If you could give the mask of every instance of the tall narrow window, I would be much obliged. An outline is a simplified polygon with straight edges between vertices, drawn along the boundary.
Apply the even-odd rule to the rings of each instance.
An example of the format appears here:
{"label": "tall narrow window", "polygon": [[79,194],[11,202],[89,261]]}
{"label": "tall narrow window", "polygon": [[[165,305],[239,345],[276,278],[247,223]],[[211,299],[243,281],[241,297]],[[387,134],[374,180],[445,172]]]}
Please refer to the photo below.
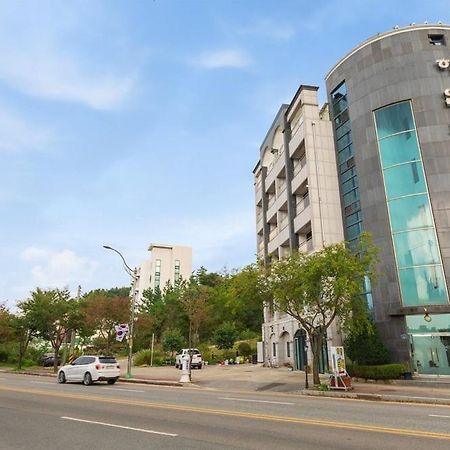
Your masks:
{"label": "tall narrow window", "polygon": [[414,120],[411,101],[405,101],[374,111],[379,153],[382,169],[398,275],[403,305],[412,306],[448,303],[448,295],[431,207]]}
{"label": "tall narrow window", "polygon": [[179,281],[180,279],[180,260],[175,260],[174,275],[174,281],[175,283]]}
{"label": "tall narrow window", "polygon": [[160,288],[161,270],[161,259],[157,259],[155,262],[155,278],[154,287],[156,288]]}

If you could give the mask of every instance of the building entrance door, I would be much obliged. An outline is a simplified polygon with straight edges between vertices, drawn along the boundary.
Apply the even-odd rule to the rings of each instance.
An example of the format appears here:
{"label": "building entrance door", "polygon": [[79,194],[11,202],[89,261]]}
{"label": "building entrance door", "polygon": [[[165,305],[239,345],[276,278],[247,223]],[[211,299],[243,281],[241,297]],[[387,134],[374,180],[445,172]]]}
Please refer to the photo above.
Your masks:
{"label": "building entrance door", "polygon": [[306,338],[306,332],[303,330],[298,330],[294,337],[294,356],[295,370],[304,370],[308,363],[307,359]]}
{"label": "building entrance door", "polygon": [[441,375],[450,375],[450,332],[411,334],[411,341],[412,361],[414,369],[420,374]]}

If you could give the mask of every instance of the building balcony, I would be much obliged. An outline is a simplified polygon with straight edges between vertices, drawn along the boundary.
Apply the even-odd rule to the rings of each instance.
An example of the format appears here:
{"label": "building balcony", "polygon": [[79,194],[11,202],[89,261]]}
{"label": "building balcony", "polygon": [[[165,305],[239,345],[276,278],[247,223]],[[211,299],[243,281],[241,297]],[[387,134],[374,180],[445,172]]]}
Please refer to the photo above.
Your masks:
{"label": "building balcony", "polygon": [[294,175],[293,179],[291,183],[292,192],[296,192],[301,185],[306,181],[309,175],[309,166],[306,160],[306,158],[299,160],[302,162],[298,164],[294,170]]}
{"label": "building balcony", "polygon": [[268,250],[268,254],[273,253],[280,247],[289,240],[289,228],[290,227],[286,226],[282,229],[279,227],[276,228],[276,233],[270,234],[269,237]]}
{"label": "building balcony", "polygon": [[301,252],[308,253],[312,251],[313,249],[313,242],[312,237],[309,238],[299,243],[299,251]]}
{"label": "building balcony", "polygon": [[[312,209],[309,205],[299,212],[298,210],[296,216],[294,219],[294,232],[296,233],[300,231],[308,222],[311,222],[312,216]],[[304,202],[302,206],[306,205],[305,204]]]}

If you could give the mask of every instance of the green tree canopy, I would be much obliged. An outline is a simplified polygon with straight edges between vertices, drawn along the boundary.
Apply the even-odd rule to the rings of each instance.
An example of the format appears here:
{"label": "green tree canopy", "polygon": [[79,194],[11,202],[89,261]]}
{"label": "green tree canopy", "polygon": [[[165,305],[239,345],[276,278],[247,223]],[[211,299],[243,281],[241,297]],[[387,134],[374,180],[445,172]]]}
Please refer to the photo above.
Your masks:
{"label": "green tree canopy", "polygon": [[235,327],[233,323],[229,322],[226,322],[220,326],[215,332],[213,338],[214,343],[218,349],[225,349],[225,350],[233,348],[237,338],[237,332]]}
{"label": "green tree canopy", "polygon": [[352,323],[363,325],[367,322],[366,305],[364,295],[364,277],[374,278],[376,258],[376,249],[367,235],[362,235],[354,252],[343,243],[330,245],[321,250],[309,255],[297,252],[272,264],[267,282],[268,291],[272,294],[276,308],[280,311],[287,313],[296,319],[308,335],[313,355],[313,378],[314,384],[319,384],[319,357],[324,337],[328,328],[337,317],[342,327],[348,327]]}

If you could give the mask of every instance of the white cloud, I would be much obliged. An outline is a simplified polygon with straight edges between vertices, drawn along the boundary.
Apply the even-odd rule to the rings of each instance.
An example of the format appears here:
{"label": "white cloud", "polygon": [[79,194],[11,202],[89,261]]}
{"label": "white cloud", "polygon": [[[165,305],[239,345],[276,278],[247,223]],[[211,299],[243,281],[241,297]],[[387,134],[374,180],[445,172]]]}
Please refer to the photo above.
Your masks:
{"label": "white cloud", "polygon": [[228,49],[221,50],[212,52],[206,52],[198,56],[195,60],[195,62],[198,66],[210,69],[227,68],[235,68],[242,69],[247,67],[251,64],[251,60],[242,52],[238,50]]}
{"label": "white cloud", "polygon": [[35,129],[19,117],[13,114],[0,110],[0,151],[10,152],[28,149],[41,149],[45,143],[47,143],[50,136],[49,131]]}
{"label": "white cloud", "polygon": [[[20,6],[8,5],[0,18],[0,80],[24,94],[45,99],[80,103],[99,110],[109,110],[118,108],[128,98],[134,87],[136,79],[129,67],[120,65],[120,56],[113,60],[102,55],[103,48],[91,48],[92,42],[82,42],[82,37],[86,35],[86,24],[83,20],[82,9],[72,8],[60,8],[49,3],[34,5],[30,3],[25,14]],[[105,38],[105,49],[114,40]]]}
{"label": "white cloud", "polygon": [[34,284],[43,288],[62,288],[68,286],[74,286],[91,281],[98,266],[97,262],[78,255],[71,250],[54,251],[43,248],[35,247],[28,247],[22,253],[22,259],[33,264],[31,268],[31,276]]}

